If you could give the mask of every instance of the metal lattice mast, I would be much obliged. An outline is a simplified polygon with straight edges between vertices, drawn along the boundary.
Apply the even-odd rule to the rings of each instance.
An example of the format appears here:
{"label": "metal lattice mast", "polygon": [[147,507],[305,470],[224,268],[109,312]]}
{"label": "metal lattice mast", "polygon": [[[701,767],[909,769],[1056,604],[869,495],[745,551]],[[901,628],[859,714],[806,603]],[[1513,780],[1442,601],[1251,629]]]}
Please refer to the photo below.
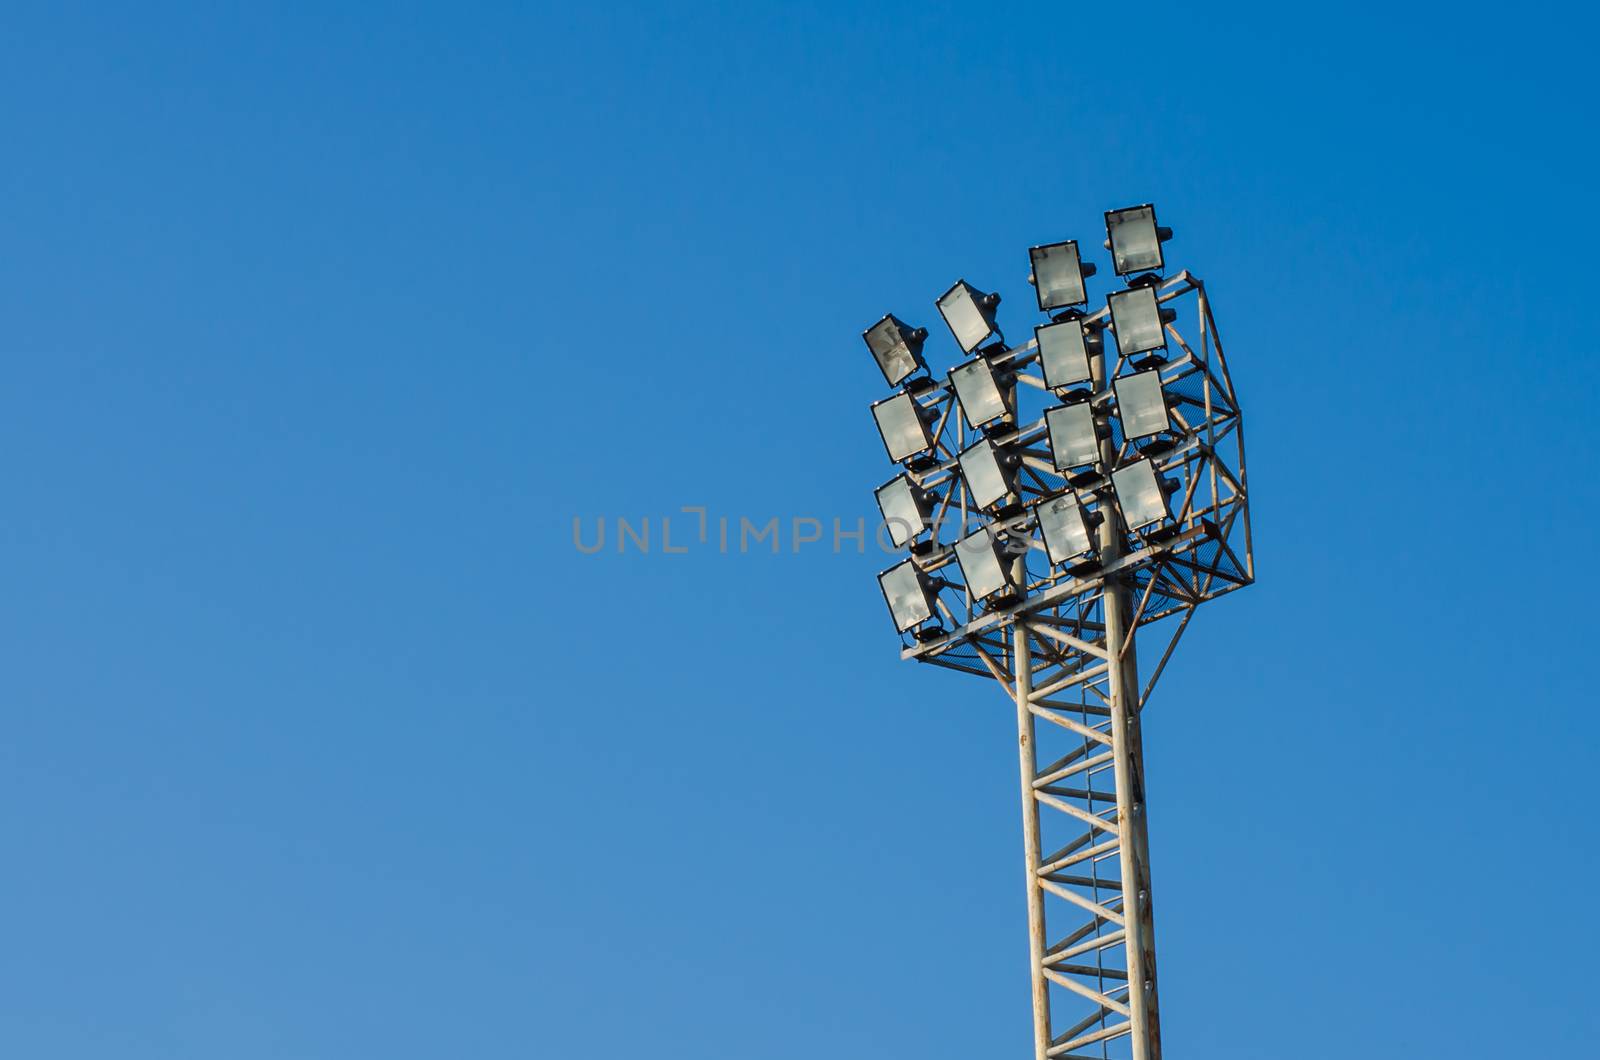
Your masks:
{"label": "metal lattice mast", "polygon": [[[1160,1060],[1161,1041],[1141,726],[1143,709],[1197,606],[1253,581],[1241,416],[1204,285],[1185,271],[1169,280],[1144,277],[1161,307],[1191,305],[1193,330],[1162,316],[1163,354],[1140,362],[1102,344],[1090,358],[1089,390],[1066,395],[1050,384],[1037,339],[1013,348],[1002,343],[977,351],[991,372],[1005,374],[1006,416],[984,427],[983,438],[1017,456],[1017,473],[992,507],[977,503],[959,457],[971,451],[952,383],[907,387],[929,424],[927,454],[905,461],[907,481],[920,491],[931,541],[911,540],[911,567],[927,587],[927,620],[903,646],[902,657],[993,678],[1014,706],[1018,736],[1035,1059],[1114,1056]],[[1045,416],[1031,417],[1025,407],[1033,391],[1091,408],[1100,441],[1090,469],[1064,471]],[[1010,559],[1005,592],[983,595],[952,579],[974,515]],[[1168,409],[1168,430],[1130,438],[1114,387],[1128,375],[1155,371]],[[1082,562],[1062,562],[1046,539],[1043,508],[1066,497],[1081,505],[1093,534]],[[1166,482],[1164,519],[1127,518],[1114,473],[1144,461]],[[1154,666],[1141,686],[1138,640],[1154,641]],[[1108,313],[1073,315],[1088,333],[1106,326]],[[892,611],[898,602],[885,581]]]}

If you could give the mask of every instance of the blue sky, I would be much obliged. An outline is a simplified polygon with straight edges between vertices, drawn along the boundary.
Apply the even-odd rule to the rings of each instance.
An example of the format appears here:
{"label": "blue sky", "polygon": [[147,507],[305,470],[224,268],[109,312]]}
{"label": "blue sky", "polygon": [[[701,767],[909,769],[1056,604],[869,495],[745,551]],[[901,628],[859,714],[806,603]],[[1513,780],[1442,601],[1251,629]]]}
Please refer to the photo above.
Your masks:
{"label": "blue sky", "polygon": [[1234,9],[1041,5],[277,6],[272,9],[15,5],[0,43],[0,332],[10,379],[0,391],[6,498],[0,529],[1,1052],[41,1060],[75,1058],[747,1057],[1024,1055],[1029,1031],[1012,709],[983,681],[903,663],[872,577],[883,557],[849,552],[578,554],[571,519],[664,517],[692,504],[729,517],[857,519],[889,471],[865,407],[883,390],[858,333],[886,310],[934,326],[933,299],[959,275],[1006,294],[1002,320],[1028,327],[1027,245],[1097,235],[1102,210],[1152,199],[1177,233],[1167,259],[1207,279],[1247,414],[1259,584],[1201,612],[1145,721],[1166,1040],[1185,1056],[1573,1055],[1594,1042],[1595,721],[1587,556],[1600,490],[1588,466],[1597,372],[1586,254],[1595,237],[1591,12],[1579,7]]}

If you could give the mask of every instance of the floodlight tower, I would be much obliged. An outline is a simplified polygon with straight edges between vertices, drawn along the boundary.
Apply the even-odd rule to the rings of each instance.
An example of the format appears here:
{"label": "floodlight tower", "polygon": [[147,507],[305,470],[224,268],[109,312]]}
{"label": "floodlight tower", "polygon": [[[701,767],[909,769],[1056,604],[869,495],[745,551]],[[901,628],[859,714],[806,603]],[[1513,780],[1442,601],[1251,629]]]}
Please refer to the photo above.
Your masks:
{"label": "floodlight tower", "polygon": [[[997,325],[998,298],[960,280],[935,301],[965,359],[937,381],[922,354],[928,332],[887,315],[864,334],[893,394],[871,408],[897,476],[876,490],[889,537],[909,554],[878,577],[902,643],[902,657],[994,679],[1013,703],[1018,730],[1035,1060],[1089,1056],[1161,1060],[1161,1042],[1141,715],[1195,608],[1254,581],[1241,414],[1203,282],[1185,270],[1166,279],[1163,244],[1171,235],[1148,204],[1106,213],[1106,244],[1122,286],[1091,312],[1085,280],[1095,272],[1072,240],[1032,247],[1032,281],[1043,322],[1025,344],[1008,346]],[[1141,687],[1137,644],[1142,637],[1160,654]]]}

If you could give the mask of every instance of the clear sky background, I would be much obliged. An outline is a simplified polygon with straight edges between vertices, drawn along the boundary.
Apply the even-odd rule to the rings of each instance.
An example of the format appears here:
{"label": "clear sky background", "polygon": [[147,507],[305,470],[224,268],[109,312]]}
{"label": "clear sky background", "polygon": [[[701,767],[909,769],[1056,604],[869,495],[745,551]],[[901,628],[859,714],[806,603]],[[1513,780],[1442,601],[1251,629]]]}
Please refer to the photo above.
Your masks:
{"label": "clear sky background", "polygon": [[885,558],[829,548],[722,556],[673,522],[684,555],[575,551],[571,519],[661,518],[693,504],[732,518],[860,518],[889,471],[866,408],[884,389],[858,334],[886,310],[936,329],[928,355],[942,370],[954,354],[931,303],[958,275],[1002,292],[1013,332],[1031,327],[1026,246],[1067,237],[1098,243],[1104,209],[1152,199],[1176,233],[1167,260],[1208,280],[1247,415],[1259,584],[1200,613],[1146,718],[1165,1036],[1174,1057],[1581,1056],[1596,1040],[1594,568],[1594,165],[1594,17],[1581,5],[1407,8],[720,3],[600,8],[583,5],[11,5],[0,40],[0,450],[5,468],[0,560],[0,1054],[31,1060],[537,1058],[957,1058],[1025,1056],[1029,1021],[1013,711],[990,682],[903,663],[873,578]]}

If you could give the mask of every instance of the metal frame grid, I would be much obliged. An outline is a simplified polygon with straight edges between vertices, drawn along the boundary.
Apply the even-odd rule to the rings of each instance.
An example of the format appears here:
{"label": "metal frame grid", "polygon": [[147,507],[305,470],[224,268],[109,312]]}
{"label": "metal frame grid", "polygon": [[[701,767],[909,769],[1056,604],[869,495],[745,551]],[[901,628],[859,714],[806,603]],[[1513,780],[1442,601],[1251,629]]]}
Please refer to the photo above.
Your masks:
{"label": "metal frame grid", "polygon": [[[947,627],[936,635],[902,640],[904,658],[989,677],[1000,683],[1015,705],[1018,729],[1036,1060],[1094,1056],[1159,1060],[1161,1049],[1140,715],[1197,606],[1254,581],[1242,419],[1204,284],[1186,271],[1158,286],[1159,304],[1181,311],[1166,327],[1169,358],[1159,368],[1172,411],[1173,433],[1143,452],[1176,487],[1169,501],[1171,521],[1133,533],[1121,525],[1109,481],[1112,469],[1140,455],[1110,414],[1112,381],[1134,367],[1112,352],[1110,337],[1094,363],[1093,402],[1107,428],[1094,471],[1069,477],[1053,469],[1042,416],[990,436],[1019,447],[1023,461],[1017,480],[1019,511],[993,519],[972,510],[955,459],[969,439],[947,380],[917,393],[917,400],[938,412],[933,457],[909,475],[936,497],[930,547],[915,560],[937,579],[955,565],[954,542],[974,518],[1005,534],[1018,550],[1012,573],[1024,591],[1004,606],[988,609],[954,584],[942,584],[935,603]],[[1028,504],[1070,490],[1100,516],[1095,561],[1053,569]],[[1037,373],[1037,344],[1032,340],[992,358],[1047,403],[1054,401]],[[1159,659],[1141,687],[1137,641],[1154,642]],[[1085,321],[1103,327],[1108,312],[1103,306]],[[1178,324],[1186,318],[1196,323],[1187,336]]]}

